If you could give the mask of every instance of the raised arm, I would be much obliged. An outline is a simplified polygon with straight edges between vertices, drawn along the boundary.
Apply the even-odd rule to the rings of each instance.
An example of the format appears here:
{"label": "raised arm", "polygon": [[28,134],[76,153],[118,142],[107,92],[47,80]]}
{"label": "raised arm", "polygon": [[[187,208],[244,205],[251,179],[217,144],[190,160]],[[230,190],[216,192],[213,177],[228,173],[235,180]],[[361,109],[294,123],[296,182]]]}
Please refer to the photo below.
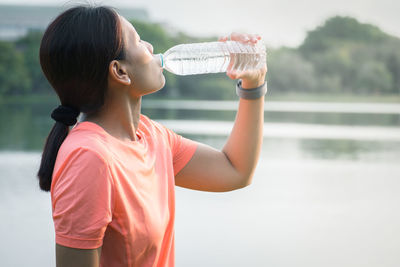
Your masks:
{"label": "raised arm", "polygon": [[[175,184],[179,186],[196,190],[215,192],[229,191],[241,188],[250,184],[259,158],[263,136],[264,108],[264,97],[252,100],[240,99],[239,106],[233,129],[222,151],[217,150],[207,145],[200,144],[192,158],[188,163],[175,177]],[[264,83],[267,69],[266,64],[263,69],[238,73],[228,70],[227,75],[232,79],[242,79],[242,88],[247,89],[256,88]],[[261,39],[258,35],[239,34],[234,33],[229,37],[233,40],[244,42],[253,42],[255,43]],[[226,41],[228,38],[222,38],[221,41]]]}

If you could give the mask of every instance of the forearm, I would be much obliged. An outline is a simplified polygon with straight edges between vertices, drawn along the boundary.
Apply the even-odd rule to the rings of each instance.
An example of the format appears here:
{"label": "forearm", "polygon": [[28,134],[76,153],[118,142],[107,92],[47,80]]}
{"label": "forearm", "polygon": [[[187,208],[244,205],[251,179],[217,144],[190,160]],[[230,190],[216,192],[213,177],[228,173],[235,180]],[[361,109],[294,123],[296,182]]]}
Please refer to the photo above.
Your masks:
{"label": "forearm", "polygon": [[253,100],[240,99],[239,106],[234,125],[231,133],[223,149],[222,150],[230,162],[237,172],[243,182],[243,185],[248,185],[251,181],[254,171],[258,161],[261,149],[263,137],[264,111],[264,97]]}

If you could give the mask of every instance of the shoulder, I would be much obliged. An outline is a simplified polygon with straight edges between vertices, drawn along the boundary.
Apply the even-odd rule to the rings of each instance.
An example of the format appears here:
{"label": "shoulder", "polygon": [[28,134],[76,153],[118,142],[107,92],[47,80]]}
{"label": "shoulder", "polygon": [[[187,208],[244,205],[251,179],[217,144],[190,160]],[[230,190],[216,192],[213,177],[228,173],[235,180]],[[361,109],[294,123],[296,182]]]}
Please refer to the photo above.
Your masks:
{"label": "shoulder", "polygon": [[158,139],[162,139],[165,144],[167,144],[174,154],[178,154],[179,152],[184,150],[188,148],[192,151],[197,147],[197,142],[194,141],[184,137],[165,126],[160,122],[154,121],[143,115],[143,121],[141,117],[141,122],[142,120],[145,125],[146,123],[152,127],[154,132],[154,133],[158,135]]}
{"label": "shoulder", "polygon": [[164,126],[158,122],[151,119],[145,115],[141,114],[140,117],[140,121],[142,124],[142,126],[149,127],[153,129],[154,130],[158,131],[162,131],[164,130]]}
{"label": "shoulder", "polygon": [[71,189],[76,188],[85,188],[90,187],[96,184],[96,186],[113,184],[109,163],[104,158],[104,157],[95,150],[87,147],[80,146],[75,148],[60,150],[61,154],[57,156],[53,172],[51,187],[52,196],[56,192],[63,192],[69,188]]}
{"label": "shoulder", "polygon": [[90,152],[95,154],[102,155],[102,157],[106,157],[110,141],[109,139],[102,129],[97,125],[93,123],[84,122],[79,124],[72,129],[64,141],[60,148],[59,155],[57,155],[63,157],[64,153],[68,154],[76,150],[80,150]]}
{"label": "shoulder", "polygon": [[71,130],[62,144],[58,152],[54,169],[55,172],[64,165],[79,161],[81,166],[85,164],[92,163],[93,165],[104,164],[109,161],[109,151],[107,141],[107,137],[101,133],[102,132],[91,128],[96,126],[84,124],[77,126]]}
{"label": "shoulder", "polygon": [[67,148],[60,148],[59,152],[57,156],[54,168],[53,174],[53,178],[59,176],[63,173],[67,172],[70,174],[77,175],[80,173],[94,172],[100,170],[107,170],[108,173],[109,166],[108,162],[103,155],[99,153],[97,149],[92,148],[89,146],[71,146]]}
{"label": "shoulder", "polygon": [[141,115],[140,119],[141,125],[141,129],[152,135],[154,137],[165,139],[169,139],[169,135],[170,135],[172,131],[170,130],[161,123],[151,119],[144,115]]}

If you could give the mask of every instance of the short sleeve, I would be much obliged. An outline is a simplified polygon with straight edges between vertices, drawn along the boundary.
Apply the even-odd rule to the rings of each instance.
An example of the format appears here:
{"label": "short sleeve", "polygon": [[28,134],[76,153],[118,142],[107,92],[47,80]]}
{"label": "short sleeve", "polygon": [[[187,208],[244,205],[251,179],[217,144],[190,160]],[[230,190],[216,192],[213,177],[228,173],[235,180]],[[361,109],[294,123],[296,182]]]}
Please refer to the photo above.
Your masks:
{"label": "short sleeve", "polygon": [[64,246],[83,249],[93,249],[102,246],[104,234],[107,226],[112,220],[113,200],[113,187],[112,178],[107,164],[102,157],[95,152],[86,149],[80,148],[68,155],[53,178],[53,184],[51,189],[53,218],[55,229],[56,239],[56,243]]}
{"label": "short sleeve", "polygon": [[184,137],[178,134],[164,126],[162,126],[166,133],[170,147],[172,152],[173,160],[174,175],[177,175],[190,160],[194,154],[197,148],[198,144],[197,142]]}

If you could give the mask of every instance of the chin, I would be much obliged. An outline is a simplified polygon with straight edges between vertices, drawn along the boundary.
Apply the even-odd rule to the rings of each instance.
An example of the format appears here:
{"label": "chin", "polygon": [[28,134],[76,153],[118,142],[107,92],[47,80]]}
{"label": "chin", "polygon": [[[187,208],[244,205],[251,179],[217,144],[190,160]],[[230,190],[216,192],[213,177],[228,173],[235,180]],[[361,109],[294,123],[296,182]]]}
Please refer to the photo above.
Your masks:
{"label": "chin", "polygon": [[163,88],[164,88],[166,82],[165,77],[166,76],[162,75],[162,80],[159,86],[158,85],[158,89],[155,91],[158,91],[162,89]]}
{"label": "chin", "polygon": [[163,88],[164,88],[165,84],[165,82],[163,83],[159,86],[154,88],[155,89],[148,90],[148,92],[143,95],[147,95],[155,93],[159,91]]}
{"label": "chin", "polygon": [[153,84],[145,89],[143,95],[146,95],[154,93],[159,91],[163,88],[164,88],[166,82],[165,78],[163,74],[161,74],[161,79],[159,79],[157,84]]}

